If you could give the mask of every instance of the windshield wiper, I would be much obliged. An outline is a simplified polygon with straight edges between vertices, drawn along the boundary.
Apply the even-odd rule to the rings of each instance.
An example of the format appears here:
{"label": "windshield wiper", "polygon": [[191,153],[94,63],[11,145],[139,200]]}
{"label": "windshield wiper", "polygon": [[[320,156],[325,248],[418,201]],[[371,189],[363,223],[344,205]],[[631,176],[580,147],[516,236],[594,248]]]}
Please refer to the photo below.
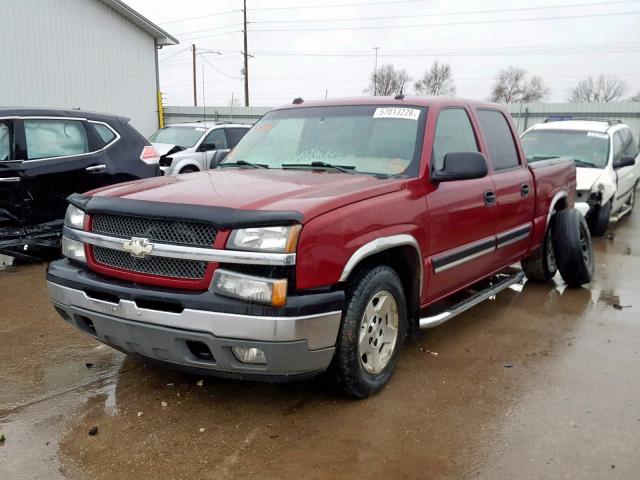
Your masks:
{"label": "windshield wiper", "polygon": [[284,168],[319,168],[323,169],[330,168],[334,169],[343,173],[354,174],[355,166],[347,165],[335,165],[330,163],[319,161],[313,161],[309,164],[282,164],[281,167]]}
{"label": "windshield wiper", "polygon": [[268,165],[264,164],[259,164],[253,163],[243,160],[239,160],[235,162],[223,163],[220,164],[219,167],[224,168],[229,166],[234,167],[249,167],[259,169],[268,169],[269,167]]}

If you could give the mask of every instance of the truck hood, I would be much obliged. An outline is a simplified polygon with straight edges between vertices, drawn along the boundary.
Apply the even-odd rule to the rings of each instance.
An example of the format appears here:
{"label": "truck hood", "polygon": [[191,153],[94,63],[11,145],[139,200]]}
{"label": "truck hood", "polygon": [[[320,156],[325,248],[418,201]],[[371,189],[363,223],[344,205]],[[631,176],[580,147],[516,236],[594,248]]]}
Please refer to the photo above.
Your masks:
{"label": "truck hood", "polygon": [[302,213],[305,222],[328,211],[369,198],[400,190],[405,187],[405,179],[379,179],[370,175],[338,173],[318,171],[247,169],[237,169],[233,168],[155,178],[116,185],[89,192],[89,195],[167,203],[223,207],[246,210],[295,211]]}

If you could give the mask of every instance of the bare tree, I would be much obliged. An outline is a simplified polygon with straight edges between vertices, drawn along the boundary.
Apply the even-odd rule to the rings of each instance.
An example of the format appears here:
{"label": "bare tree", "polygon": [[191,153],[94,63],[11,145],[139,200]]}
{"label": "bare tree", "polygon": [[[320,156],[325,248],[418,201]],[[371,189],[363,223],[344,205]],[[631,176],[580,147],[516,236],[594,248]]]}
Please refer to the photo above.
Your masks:
{"label": "bare tree", "polygon": [[393,65],[382,65],[378,70],[371,73],[369,86],[364,92],[382,96],[389,96],[398,94],[403,92],[406,83],[410,81],[410,79],[405,70],[396,70]]}
{"label": "bare tree", "polygon": [[619,78],[600,74],[596,77],[590,76],[580,81],[572,88],[568,90],[567,100],[571,102],[578,103],[588,102],[592,103],[605,102],[613,102],[621,99],[629,89],[629,85]]}
{"label": "bare tree", "polygon": [[490,98],[491,101],[503,103],[521,103],[541,101],[549,95],[550,90],[539,76],[534,76],[528,77],[525,69],[510,67],[500,71],[496,77]]}
{"label": "bare tree", "polygon": [[414,85],[417,94],[422,95],[454,95],[456,92],[456,88],[453,79],[453,74],[450,65],[444,63],[440,64],[437,59],[428,71],[425,71],[423,78],[417,81]]}

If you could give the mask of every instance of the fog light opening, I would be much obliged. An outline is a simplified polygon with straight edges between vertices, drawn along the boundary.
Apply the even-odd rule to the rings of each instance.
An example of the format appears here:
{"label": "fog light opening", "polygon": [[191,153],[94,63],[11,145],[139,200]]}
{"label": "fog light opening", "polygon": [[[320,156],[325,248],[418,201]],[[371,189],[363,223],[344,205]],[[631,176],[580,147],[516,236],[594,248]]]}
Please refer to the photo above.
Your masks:
{"label": "fog light opening", "polygon": [[250,347],[232,347],[232,351],[237,360],[242,363],[249,364],[255,364],[266,365],[266,356],[263,350],[258,348]]}
{"label": "fog light opening", "polygon": [[187,347],[193,356],[199,359],[205,360],[210,362],[215,360],[213,355],[211,351],[208,346],[204,343],[199,341],[187,340],[186,343]]}

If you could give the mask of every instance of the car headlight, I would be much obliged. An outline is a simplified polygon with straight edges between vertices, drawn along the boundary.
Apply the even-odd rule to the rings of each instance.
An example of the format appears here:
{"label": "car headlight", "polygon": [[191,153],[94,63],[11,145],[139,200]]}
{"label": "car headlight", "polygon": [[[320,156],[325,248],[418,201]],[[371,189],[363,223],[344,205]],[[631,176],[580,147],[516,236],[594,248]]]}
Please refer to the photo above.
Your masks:
{"label": "car headlight", "polygon": [[270,227],[257,227],[233,230],[227,242],[227,248],[232,250],[255,251],[279,253],[288,253],[295,252],[299,234],[301,229],[301,225],[290,225],[292,226]]}
{"label": "car headlight", "polygon": [[71,239],[67,237],[63,236],[62,239],[62,254],[66,257],[78,261],[82,262],[86,262],[86,258],[85,254],[84,243]]}
{"label": "car headlight", "polygon": [[64,225],[73,228],[82,230],[84,226],[85,212],[74,206],[70,204],[67,208],[64,221]]}
{"label": "car headlight", "polygon": [[219,294],[235,298],[278,306],[282,306],[286,305],[287,295],[287,279],[272,279],[247,275],[221,269],[217,269],[212,282],[212,290]]}

